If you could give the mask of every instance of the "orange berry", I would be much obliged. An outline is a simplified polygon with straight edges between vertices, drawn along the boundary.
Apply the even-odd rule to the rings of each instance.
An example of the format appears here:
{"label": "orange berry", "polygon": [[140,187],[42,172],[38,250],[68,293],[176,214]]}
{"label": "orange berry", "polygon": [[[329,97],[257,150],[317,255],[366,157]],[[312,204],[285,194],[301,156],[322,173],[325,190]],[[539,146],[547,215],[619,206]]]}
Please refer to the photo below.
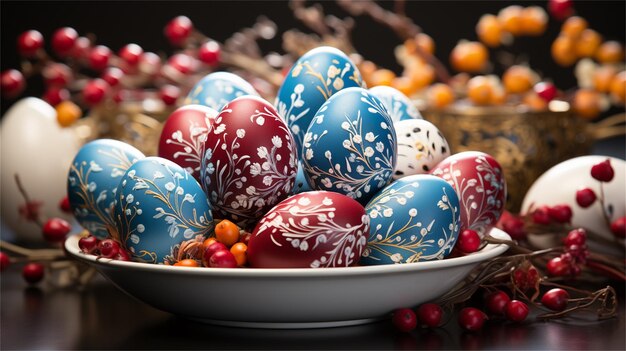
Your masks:
{"label": "orange berry", "polygon": [[203,250],[205,250],[212,244],[217,241],[215,237],[211,237],[204,240],[202,246],[203,246]]}
{"label": "orange berry", "polygon": [[504,88],[499,84],[491,83],[495,85],[493,85],[493,91],[491,100],[491,104],[496,105],[501,105],[505,103],[507,99],[507,94]]}
{"label": "orange berry", "polygon": [[590,29],[584,29],[581,33],[578,39],[575,44],[575,49],[577,57],[593,57],[596,53],[602,42],[602,37],[599,33],[594,30]]}
{"label": "orange berry", "polygon": [[74,102],[67,100],[59,103],[55,108],[57,115],[57,120],[59,124],[63,127],[67,127],[71,125],[77,121],[82,115],[82,110]]}
{"label": "orange berry", "polygon": [[409,77],[401,76],[393,79],[392,84],[391,86],[400,91],[405,95],[408,96],[412,96],[417,91],[417,87],[414,83],[414,81]]}
{"label": "orange berry", "polygon": [[586,20],[581,17],[577,16],[572,16],[567,19],[563,24],[561,28],[561,33],[566,35],[574,39],[578,38],[584,30],[588,28],[588,24]]}
{"label": "orange berry", "polygon": [[593,90],[589,89],[579,89],[575,94],[572,104],[574,111],[581,117],[588,119],[593,119],[600,115],[601,109],[601,97],[599,93]]}
{"label": "orange berry", "polygon": [[508,68],[504,73],[502,79],[506,92],[510,93],[515,94],[523,93],[531,89],[536,81],[534,72],[526,66],[515,65]]}
{"label": "orange berry", "polygon": [[247,262],[247,246],[245,243],[239,242],[237,243],[236,243],[230,248],[230,252],[234,255],[238,266],[244,266]]}
{"label": "orange berry", "polygon": [[502,30],[499,22],[496,16],[489,14],[484,14],[479,20],[476,26],[476,30],[479,40],[486,45],[490,47],[496,47],[501,44],[502,36]]}
{"label": "orange berry", "polygon": [[408,77],[412,83],[413,86],[416,91],[425,88],[433,82],[435,78],[435,72],[434,68],[430,65],[419,60],[414,60],[411,64],[407,66],[406,70],[404,75]]}
{"label": "orange berry", "polygon": [[391,86],[394,78],[396,78],[396,74],[392,71],[387,69],[378,69],[371,74],[370,78],[371,86],[376,86],[380,85]]}
{"label": "orange berry", "polygon": [[493,98],[494,92],[494,88],[492,83],[487,77],[483,76],[476,76],[469,80],[467,88],[467,93],[468,97],[474,104],[481,105],[487,105],[491,103]]}
{"label": "orange berry", "polygon": [[538,36],[542,35],[545,31],[547,27],[548,20],[548,16],[545,10],[538,6],[530,6],[523,9],[522,13],[521,22],[522,30],[524,34],[532,36]]}
{"label": "orange berry", "polygon": [[367,60],[365,60],[359,64],[358,68],[363,78],[369,86],[369,82],[368,82],[371,76],[377,69],[377,68],[376,64],[371,61]]}
{"label": "orange berry", "polygon": [[217,241],[223,244],[228,247],[229,247],[236,243],[239,239],[239,229],[236,224],[228,220],[222,220],[216,225],[215,230],[215,237]]}
{"label": "orange berry", "polygon": [[439,109],[443,108],[449,105],[455,100],[454,93],[451,87],[442,83],[438,83],[433,85],[428,89],[427,96],[427,100],[430,106]]}
{"label": "orange berry", "polygon": [[611,95],[614,99],[622,104],[624,104],[626,100],[626,71],[621,71],[613,77],[610,88]]}
{"label": "orange berry", "polygon": [[562,66],[570,66],[576,62],[577,58],[575,48],[575,43],[573,39],[568,36],[561,35],[556,38],[551,47],[551,52],[552,56],[556,63]]}
{"label": "orange berry", "polygon": [[624,50],[623,45],[616,41],[606,41],[599,47],[596,53],[596,58],[599,62],[604,63],[616,63],[622,61],[624,58]]}
{"label": "orange berry", "polygon": [[548,102],[542,98],[534,91],[531,91],[523,95],[522,103],[529,107],[533,111],[543,111],[547,110],[548,106]]}
{"label": "orange berry", "polygon": [[434,55],[435,51],[435,44],[433,38],[428,35],[424,33],[418,33],[415,38],[415,40],[418,46],[425,52],[429,53],[430,55]]}
{"label": "orange berry", "polygon": [[486,66],[489,59],[489,54],[487,48],[482,43],[478,42],[464,41],[466,42],[459,42],[453,49],[450,56],[450,61],[452,65],[457,71],[474,73],[482,71]]}
{"label": "orange berry", "polygon": [[516,5],[511,5],[500,10],[497,17],[503,30],[510,33],[515,36],[518,36],[524,33],[522,19],[523,7]]}
{"label": "orange berry", "polygon": [[192,259],[184,259],[175,263],[174,266],[191,267],[198,267],[200,266],[196,260]]}
{"label": "orange berry", "polygon": [[592,78],[593,88],[597,91],[602,93],[606,93],[610,91],[613,78],[617,73],[617,69],[612,66],[604,65],[597,68],[594,72]]}

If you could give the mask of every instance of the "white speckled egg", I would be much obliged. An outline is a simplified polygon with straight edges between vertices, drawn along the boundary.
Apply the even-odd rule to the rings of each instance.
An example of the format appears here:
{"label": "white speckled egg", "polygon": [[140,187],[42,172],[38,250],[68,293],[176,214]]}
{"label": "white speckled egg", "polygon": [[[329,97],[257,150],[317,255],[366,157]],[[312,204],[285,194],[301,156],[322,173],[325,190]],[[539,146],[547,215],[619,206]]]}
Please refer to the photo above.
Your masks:
{"label": "white speckled egg", "polygon": [[417,119],[421,119],[423,118],[413,102],[408,97],[398,90],[392,87],[386,86],[376,86],[369,89],[370,93],[374,95],[380,99],[386,107],[393,122],[394,123],[404,120]]}
{"label": "white speckled egg", "polygon": [[396,132],[398,148],[396,166],[393,177],[395,180],[409,175],[418,174],[425,174],[450,155],[450,148],[446,139],[436,126],[426,120],[420,119],[408,119],[395,122],[394,127]]}

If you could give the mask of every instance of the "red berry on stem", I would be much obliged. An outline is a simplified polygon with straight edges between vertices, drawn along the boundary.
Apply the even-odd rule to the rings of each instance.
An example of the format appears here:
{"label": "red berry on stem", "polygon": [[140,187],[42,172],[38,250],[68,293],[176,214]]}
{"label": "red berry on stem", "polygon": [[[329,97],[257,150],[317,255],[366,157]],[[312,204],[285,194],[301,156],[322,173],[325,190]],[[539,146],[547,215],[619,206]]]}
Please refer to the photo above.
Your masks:
{"label": "red berry on stem", "polygon": [[88,236],[81,237],[79,240],[78,245],[82,252],[93,254],[95,253],[98,247],[99,242],[98,238],[92,235],[88,235]]}
{"label": "red berry on stem", "polygon": [[611,231],[614,235],[615,236],[619,238],[625,238],[626,236],[626,215],[625,217],[621,217],[611,223]]}
{"label": "red berry on stem", "polygon": [[553,276],[566,276],[570,274],[571,263],[561,257],[555,257],[548,261],[546,268],[548,275]]}
{"label": "red berry on stem", "polygon": [[174,105],[180,96],[181,91],[179,90],[181,89],[176,86],[167,84],[160,88],[159,93],[161,99],[165,104],[169,106]]}
{"label": "red berry on stem", "polygon": [[509,296],[503,290],[498,290],[490,293],[486,296],[486,306],[488,311],[494,314],[499,315],[504,315],[506,306],[511,300]]}
{"label": "red berry on stem", "polygon": [[591,167],[591,174],[593,178],[599,181],[604,182],[609,182],[613,179],[614,175],[614,171],[610,163],[610,159],[606,159],[606,160]]}
{"label": "red berry on stem", "polygon": [[585,230],[583,228],[579,228],[577,229],[571,230],[563,240],[564,245],[567,246],[575,245],[582,246],[586,244],[587,235]]}
{"label": "red berry on stem", "polygon": [[476,308],[471,307],[467,307],[462,309],[459,313],[458,320],[460,326],[467,330],[472,331],[476,331],[481,329],[486,319],[488,319],[486,314],[482,311]]}
{"label": "red berry on stem", "polygon": [[557,89],[555,85],[551,83],[547,82],[538,82],[533,88],[537,95],[547,102],[549,102],[553,100],[557,95]]}
{"label": "red berry on stem", "polygon": [[184,41],[188,38],[193,28],[193,23],[188,17],[184,16],[178,16],[170,21],[164,28],[164,33],[166,37],[172,45],[178,46],[182,45]]}
{"label": "red berry on stem", "polygon": [[525,320],[528,315],[529,311],[529,307],[523,302],[518,300],[512,300],[505,306],[505,312],[507,319],[512,321],[519,322]]}
{"label": "red berry on stem", "polygon": [[42,98],[52,106],[55,106],[64,101],[69,100],[70,94],[68,90],[64,88],[56,87],[53,86],[47,89]]}
{"label": "red berry on stem", "polygon": [[562,311],[566,309],[569,298],[569,294],[566,290],[559,288],[555,288],[550,290],[543,295],[541,299],[541,303],[547,308],[554,311]]}
{"label": "red berry on stem", "polygon": [[118,252],[118,253],[114,258],[115,260],[126,261],[130,261],[130,256],[128,252],[122,249],[121,248]]}
{"label": "red berry on stem", "polygon": [[5,271],[3,270],[10,266],[10,259],[9,255],[1,251],[0,252],[0,271]]}
{"label": "red berry on stem", "polygon": [[52,63],[45,66],[42,72],[43,77],[46,85],[49,86],[64,87],[72,80],[73,76],[72,70],[66,65],[61,63]]}
{"label": "red berry on stem", "polygon": [[109,89],[109,85],[104,80],[100,79],[95,79],[88,82],[83,89],[82,94],[83,94],[83,98],[86,103],[90,105],[94,105],[99,103],[103,100]]}
{"label": "red berry on stem", "polygon": [[216,66],[219,62],[221,53],[220,44],[214,41],[210,40],[202,45],[199,49],[198,54],[198,59],[203,62],[211,66]]}
{"label": "red berry on stem", "polygon": [[416,328],[417,324],[417,318],[415,313],[412,309],[406,308],[396,309],[393,314],[392,321],[395,327],[399,330],[403,332],[408,332]]}
{"label": "red berry on stem", "polygon": [[133,66],[138,64],[143,53],[143,49],[137,44],[132,43],[128,44],[121,49],[118,54],[128,65]]}
{"label": "red berry on stem", "polygon": [[71,225],[66,221],[60,218],[49,218],[44,224],[42,230],[43,235],[46,240],[50,242],[60,242],[64,240],[67,235],[71,230]]}
{"label": "red berry on stem", "polygon": [[103,70],[107,67],[112,54],[111,50],[107,46],[99,45],[90,50],[88,59],[90,67],[94,70],[99,71]]}
{"label": "red berry on stem", "polygon": [[118,255],[118,254],[120,250],[120,245],[115,241],[111,239],[107,239],[100,241],[98,245],[98,249],[100,252],[101,257],[108,258],[113,258]]}
{"label": "red berry on stem", "polygon": [[594,191],[590,188],[585,188],[577,190],[576,195],[576,201],[579,206],[583,208],[586,208],[590,206],[596,201],[597,197]]}
{"label": "red berry on stem", "polygon": [[80,59],[84,59],[88,58],[89,55],[91,50],[91,41],[86,37],[79,37],[76,41],[72,50],[70,54],[72,58]]}
{"label": "red berry on stem", "polygon": [[112,87],[116,86],[120,81],[124,75],[124,72],[120,69],[116,67],[109,67],[102,73],[101,78],[105,81]]}
{"label": "red berry on stem", "polygon": [[72,28],[68,27],[64,27],[57,30],[53,35],[51,41],[53,50],[60,56],[64,56],[70,52],[73,48],[78,37],[78,33]]}
{"label": "red berry on stem", "polygon": [[228,248],[223,244],[219,242],[214,242],[214,243],[207,247],[203,255],[203,260],[205,264],[205,266],[209,266],[210,259],[215,252],[219,251],[228,250]]}
{"label": "red berry on stem", "polygon": [[570,16],[574,13],[572,0],[549,0],[548,5],[548,11],[551,16],[558,20],[563,20]]}
{"label": "red berry on stem", "polygon": [[139,69],[142,73],[150,75],[156,74],[160,70],[161,66],[161,58],[157,54],[150,52],[145,52],[140,59],[139,65]]}
{"label": "red berry on stem", "polygon": [[5,98],[12,98],[16,97],[21,94],[24,89],[26,85],[24,77],[20,71],[13,69],[8,69],[10,70],[3,71],[0,77],[0,82],[2,97]]}
{"label": "red berry on stem", "polygon": [[20,35],[17,42],[18,44],[18,50],[21,55],[25,57],[34,57],[37,51],[43,47],[44,41],[43,35],[39,32],[35,30],[28,30]]}
{"label": "red berry on stem", "polygon": [[210,257],[209,262],[209,267],[220,268],[237,268],[237,262],[235,256],[227,249],[225,250],[220,250],[216,252]]}
{"label": "red berry on stem", "polygon": [[39,282],[43,279],[44,275],[44,265],[37,263],[28,263],[23,267],[22,274],[23,278],[30,284],[35,284]]}
{"label": "red berry on stem", "polygon": [[561,204],[563,205],[557,205],[548,208],[549,217],[553,220],[558,223],[569,223],[571,220],[573,214],[571,208],[567,205]]}
{"label": "red berry on stem", "polygon": [[534,223],[542,225],[546,225],[550,224],[551,220],[549,214],[549,207],[547,206],[542,206],[538,208],[532,213],[532,218]]}
{"label": "red berry on stem", "polygon": [[507,211],[504,211],[500,220],[500,225],[503,230],[510,235],[512,239],[517,240],[522,240],[526,238],[526,234],[524,226],[524,221],[518,216],[514,215]]}
{"label": "red berry on stem", "polygon": [[480,237],[476,231],[470,229],[466,229],[461,232],[458,239],[456,246],[460,249],[459,250],[465,253],[469,253],[476,252],[480,246],[481,241]]}
{"label": "red berry on stem", "polygon": [[168,65],[175,69],[177,71],[183,74],[188,74],[194,70],[195,63],[194,59],[190,56],[185,54],[174,54],[168,61]]}
{"label": "red berry on stem", "polygon": [[437,304],[433,303],[427,303],[419,306],[417,310],[418,320],[419,318],[420,323],[432,328],[437,327],[441,324],[442,317],[443,315],[443,311],[441,307]]}

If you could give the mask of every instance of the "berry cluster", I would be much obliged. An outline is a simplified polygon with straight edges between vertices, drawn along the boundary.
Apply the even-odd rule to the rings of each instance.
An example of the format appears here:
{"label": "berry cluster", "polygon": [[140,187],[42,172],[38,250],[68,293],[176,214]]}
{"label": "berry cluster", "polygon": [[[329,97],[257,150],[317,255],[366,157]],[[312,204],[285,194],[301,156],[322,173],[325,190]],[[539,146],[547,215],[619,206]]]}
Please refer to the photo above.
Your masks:
{"label": "berry cluster", "polygon": [[105,239],[101,240],[90,234],[80,238],[78,244],[78,245],[82,252],[98,256],[98,257],[124,261],[130,261],[130,256],[128,252],[122,248],[118,242],[112,239]]}
{"label": "berry cluster", "polygon": [[577,229],[570,231],[563,241],[565,247],[563,253],[558,257],[552,258],[547,264],[547,273],[551,276],[578,276],[581,272],[580,264],[581,265],[585,264],[589,253],[586,243],[587,237],[586,231],[583,229]]}

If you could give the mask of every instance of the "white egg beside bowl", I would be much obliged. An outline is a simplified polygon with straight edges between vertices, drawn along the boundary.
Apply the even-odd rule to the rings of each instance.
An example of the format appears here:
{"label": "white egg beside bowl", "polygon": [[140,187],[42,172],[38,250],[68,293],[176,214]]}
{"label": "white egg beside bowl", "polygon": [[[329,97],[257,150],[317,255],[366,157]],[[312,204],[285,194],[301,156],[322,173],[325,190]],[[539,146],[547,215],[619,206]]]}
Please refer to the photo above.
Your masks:
{"label": "white egg beside bowl", "polygon": [[[66,239],[65,246],[68,255],[94,267],[117,286],[128,294],[156,308],[192,320],[228,326],[283,329],[337,327],[368,323],[387,317],[396,308],[411,307],[433,300],[449,291],[480,263],[504,253],[508,245],[488,245],[478,252],[466,256],[442,260],[406,264],[336,268],[253,269],[249,268],[201,268],[179,267],[102,259],[81,252],[78,246],[78,235]],[[511,239],[506,233],[494,228],[490,233],[494,238]]]}

